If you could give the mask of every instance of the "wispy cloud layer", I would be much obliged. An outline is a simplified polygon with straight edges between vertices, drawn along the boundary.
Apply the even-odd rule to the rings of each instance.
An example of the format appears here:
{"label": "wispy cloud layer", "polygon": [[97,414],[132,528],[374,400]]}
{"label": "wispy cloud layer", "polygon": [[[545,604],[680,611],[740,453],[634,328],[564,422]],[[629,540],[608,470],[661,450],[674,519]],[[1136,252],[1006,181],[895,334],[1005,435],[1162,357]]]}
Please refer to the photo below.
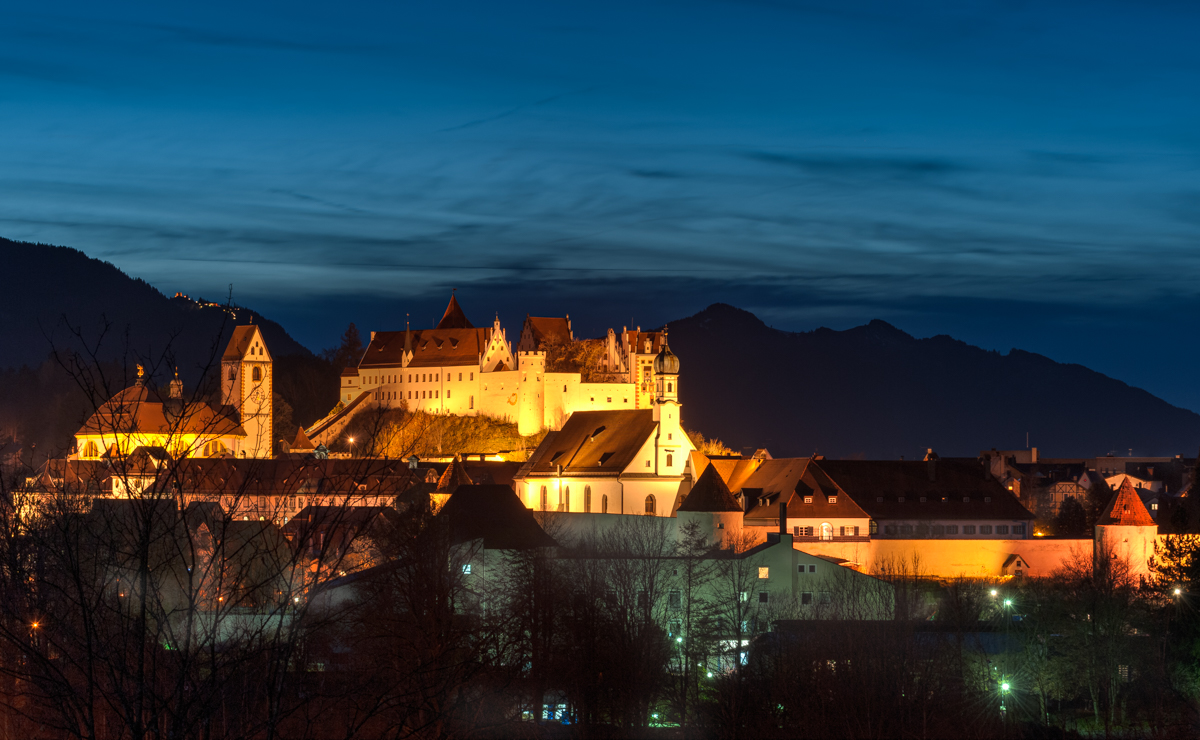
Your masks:
{"label": "wispy cloud layer", "polygon": [[[221,295],[232,282],[239,299],[306,322],[295,332],[314,345],[347,319],[382,322],[404,301],[418,303],[457,285],[508,309],[502,285],[529,289],[522,301],[572,309],[547,296],[587,296],[592,314],[673,316],[715,300],[738,301],[782,326],[842,325],[880,316],[938,332],[937,320],[987,347],[1009,341],[1065,359],[1124,368],[1097,345],[1107,321],[1193,300],[1200,284],[1200,209],[1194,175],[1200,158],[1200,105],[1192,91],[1200,53],[1184,31],[1200,20],[1190,6],[945,4],[831,3],[514,3],[371,4],[333,14],[325,4],[208,4],[201,12],[146,3],[111,7],[65,1],[34,13],[13,13],[0,30],[0,236],[77,246],[169,291]],[[1131,378],[1181,399],[1189,392],[1134,366]],[[1028,342],[989,316],[1027,322],[1035,305],[1048,328],[1026,325]]]}

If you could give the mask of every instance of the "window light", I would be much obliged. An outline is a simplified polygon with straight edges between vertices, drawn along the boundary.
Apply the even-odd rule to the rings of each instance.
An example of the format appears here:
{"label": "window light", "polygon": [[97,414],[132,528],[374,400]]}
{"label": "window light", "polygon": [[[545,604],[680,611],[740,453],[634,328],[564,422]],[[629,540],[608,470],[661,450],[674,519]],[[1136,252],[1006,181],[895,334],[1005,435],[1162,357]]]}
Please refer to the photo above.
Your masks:
{"label": "window light", "polygon": [[763,566],[758,568],[758,579],[765,579],[769,578],[769,567]]}

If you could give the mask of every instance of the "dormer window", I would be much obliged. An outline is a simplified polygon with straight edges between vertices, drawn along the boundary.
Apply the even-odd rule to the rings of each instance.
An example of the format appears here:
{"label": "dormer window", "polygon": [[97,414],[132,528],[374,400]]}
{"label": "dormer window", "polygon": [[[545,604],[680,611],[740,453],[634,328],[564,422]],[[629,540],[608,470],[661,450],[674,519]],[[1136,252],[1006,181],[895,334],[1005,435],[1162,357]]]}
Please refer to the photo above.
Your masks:
{"label": "dormer window", "polygon": [[919,498],[921,503],[925,503],[927,501],[926,497],[923,496]]}
{"label": "dormer window", "polygon": [[897,499],[899,503],[901,503],[905,502],[905,497],[903,496],[901,496]]}
{"label": "dormer window", "polygon": [[812,504],[813,502],[813,497],[811,496],[805,496],[804,499],[804,503],[807,504]]}
{"label": "dormer window", "polygon": [[836,504],[837,502],[837,497],[835,496],[830,496],[828,499],[828,503],[831,504]]}

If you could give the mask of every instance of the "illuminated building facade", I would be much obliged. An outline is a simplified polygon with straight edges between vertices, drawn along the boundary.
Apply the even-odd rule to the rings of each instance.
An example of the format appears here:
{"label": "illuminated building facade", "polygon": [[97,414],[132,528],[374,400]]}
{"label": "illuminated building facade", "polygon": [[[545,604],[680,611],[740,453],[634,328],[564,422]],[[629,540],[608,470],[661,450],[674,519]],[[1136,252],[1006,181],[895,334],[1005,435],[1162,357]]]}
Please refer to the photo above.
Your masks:
{"label": "illuminated building facade", "polygon": [[651,408],[656,380],[652,361],[665,344],[665,334],[652,332],[623,332],[623,342],[618,344],[611,329],[600,367],[612,382],[584,382],[580,373],[547,372],[546,340],[574,341],[569,318],[527,317],[515,350],[498,318],[488,327],[474,327],[453,295],[436,328],[373,332],[358,367],[347,368],[340,379],[339,404],[335,411],[309,428],[306,433],[316,443],[331,443],[353,415],[368,407],[403,407],[414,411],[467,416],[484,415],[516,423],[522,436],[548,429],[557,430],[577,411],[600,411]]}

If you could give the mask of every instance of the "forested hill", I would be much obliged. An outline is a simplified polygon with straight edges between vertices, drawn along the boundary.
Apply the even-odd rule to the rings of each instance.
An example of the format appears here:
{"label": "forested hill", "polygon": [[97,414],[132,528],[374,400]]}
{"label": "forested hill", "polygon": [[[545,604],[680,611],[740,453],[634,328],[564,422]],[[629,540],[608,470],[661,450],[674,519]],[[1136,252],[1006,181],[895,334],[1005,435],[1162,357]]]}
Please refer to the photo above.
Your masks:
{"label": "forested hill", "polygon": [[66,445],[91,406],[73,381],[51,357],[54,351],[69,354],[98,348],[97,360],[107,365],[115,387],[132,381],[135,364],[142,363],[153,371],[152,384],[165,385],[175,365],[190,388],[199,382],[202,371],[219,359],[234,325],[252,323],[260,326],[274,359],[276,391],[285,399],[284,422],[310,423],[328,411],[336,401],[337,375],[329,365],[297,342],[279,325],[246,308],[224,306],[224,296],[169,298],[142,280],[130,277],[109,263],[94,259],[75,249],[0,239],[0,258],[9,279],[0,294],[0,442],[12,438],[46,451]]}
{"label": "forested hill", "polygon": [[1014,349],[1006,354],[984,350],[946,336],[917,339],[881,320],[841,332],[823,328],[798,334],[770,328],[751,313],[728,305],[715,304],[694,316],[670,323],[670,344],[681,360],[680,389],[684,423],[735,448],[766,447],[776,456],[822,454],[832,457],[892,458],[919,455],[932,446],[941,456],[973,456],[985,448],[1024,449],[1026,437],[1046,456],[1094,456],[1113,452],[1151,455],[1192,454],[1200,443],[1200,415],[1171,405],[1145,391],[1077,365],[1056,363],[1046,357]]}
{"label": "forested hill", "polygon": [[[124,357],[127,349],[143,359],[152,360],[163,352],[168,338],[175,337],[170,346],[178,358],[181,373],[192,373],[207,357],[212,343],[227,338],[234,323],[259,324],[272,353],[277,356],[311,356],[311,352],[291,338],[281,326],[246,308],[235,308],[231,314],[219,306],[202,306],[192,300],[168,298],[143,280],[130,277],[109,263],[91,258],[75,249],[0,239],[0,259],[9,278],[0,295],[0,367],[36,366],[46,359],[54,346],[74,349],[68,326],[81,327],[87,340],[94,343],[106,321],[111,327],[101,349],[105,359]],[[225,296],[206,296],[207,301],[225,303]]]}

